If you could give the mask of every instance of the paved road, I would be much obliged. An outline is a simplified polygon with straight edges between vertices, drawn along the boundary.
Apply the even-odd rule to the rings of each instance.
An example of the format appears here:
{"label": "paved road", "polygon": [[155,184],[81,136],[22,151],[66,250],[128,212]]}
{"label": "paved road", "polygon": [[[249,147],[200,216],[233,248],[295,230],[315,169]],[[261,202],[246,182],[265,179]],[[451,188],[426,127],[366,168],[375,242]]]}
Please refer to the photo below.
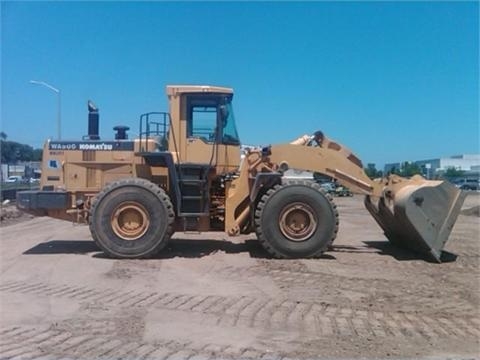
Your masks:
{"label": "paved road", "polygon": [[[104,257],[91,240],[87,227],[45,218],[37,218],[1,228],[0,335],[1,359],[194,359],[369,358],[403,357],[454,358],[480,358],[479,217],[460,215],[446,249],[458,255],[457,261],[441,264],[429,263],[389,245],[378,227],[362,207],[362,198],[337,198],[340,217],[340,231],[333,250],[318,260],[277,260],[268,258],[252,235],[230,239],[221,233],[200,236],[193,234],[176,234],[169,248],[152,260],[114,260]],[[478,205],[480,196],[467,197],[465,209]]]}

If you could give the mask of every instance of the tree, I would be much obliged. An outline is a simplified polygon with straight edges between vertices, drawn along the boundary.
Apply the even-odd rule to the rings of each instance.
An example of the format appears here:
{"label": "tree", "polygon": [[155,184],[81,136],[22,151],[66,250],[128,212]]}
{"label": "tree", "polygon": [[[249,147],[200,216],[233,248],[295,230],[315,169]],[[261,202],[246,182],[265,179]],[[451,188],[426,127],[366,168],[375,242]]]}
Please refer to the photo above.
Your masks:
{"label": "tree", "polygon": [[383,172],[379,170],[377,170],[375,164],[373,163],[368,163],[366,168],[364,170],[367,176],[372,179],[381,177],[383,176]]}
{"label": "tree", "polygon": [[393,174],[400,175],[400,171],[399,168],[398,170],[396,166],[392,166],[390,170],[389,170],[387,175]]}
{"label": "tree", "polygon": [[461,177],[464,175],[464,171],[456,168],[452,166],[453,167],[449,167],[445,170],[444,177],[451,179]]}
{"label": "tree", "polygon": [[33,149],[32,146],[12,141],[7,141],[2,138],[0,142],[1,163],[12,164],[23,161],[41,161],[42,153],[42,149]]}
{"label": "tree", "polygon": [[43,149],[35,149],[34,148],[33,153],[32,161],[42,161]]}
{"label": "tree", "polygon": [[410,177],[417,174],[422,174],[422,171],[418,164],[406,161],[401,165],[400,174],[401,176],[406,177]]}

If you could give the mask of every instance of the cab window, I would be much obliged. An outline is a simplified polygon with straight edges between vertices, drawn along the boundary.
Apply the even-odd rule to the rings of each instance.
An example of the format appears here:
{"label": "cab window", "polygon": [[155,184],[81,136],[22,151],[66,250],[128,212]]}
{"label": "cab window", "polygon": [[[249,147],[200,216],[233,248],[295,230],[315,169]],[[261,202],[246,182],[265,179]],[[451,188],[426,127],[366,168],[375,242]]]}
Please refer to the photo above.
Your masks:
{"label": "cab window", "polygon": [[191,123],[190,130],[188,134],[189,137],[196,137],[201,138],[209,142],[213,142],[215,139],[215,133],[217,125],[217,107],[209,106],[193,106],[191,110]]}
{"label": "cab window", "polygon": [[194,137],[199,138],[206,142],[214,142],[215,140],[218,121],[218,100],[214,97],[205,97],[187,96],[187,137]]}
{"label": "cab window", "polygon": [[217,141],[224,144],[231,145],[240,145],[231,103],[231,96],[217,95],[208,96],[202,95],[200,96],[191,94],[186,96],[186,109],[187,131],[187,137],[193,137],[198,138],[208,143],[213,143]]}

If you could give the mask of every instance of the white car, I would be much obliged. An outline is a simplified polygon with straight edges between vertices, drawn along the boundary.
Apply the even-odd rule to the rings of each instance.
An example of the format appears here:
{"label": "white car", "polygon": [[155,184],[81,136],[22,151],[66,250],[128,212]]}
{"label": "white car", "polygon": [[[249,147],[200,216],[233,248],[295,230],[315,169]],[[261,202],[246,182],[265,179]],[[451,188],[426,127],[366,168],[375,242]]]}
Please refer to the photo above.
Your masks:
{"label": "white car", "polygon": [[22,177],[20,176],[10,176],[10,178],[9,176],[5,182],[8,183],[15,183],[20,182],[22,181]]}

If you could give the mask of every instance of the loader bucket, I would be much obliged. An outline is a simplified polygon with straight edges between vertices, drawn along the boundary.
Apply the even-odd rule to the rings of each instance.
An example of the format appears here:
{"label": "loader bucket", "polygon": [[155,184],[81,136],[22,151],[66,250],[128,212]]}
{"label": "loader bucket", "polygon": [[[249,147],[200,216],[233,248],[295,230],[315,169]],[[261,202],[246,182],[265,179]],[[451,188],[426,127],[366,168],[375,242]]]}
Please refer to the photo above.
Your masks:
{"label": "loader bucket", "polygon": [[365,200],[365,206],[381,227],[389,241],[396,245],[424,255],[437,262],[441,262],[442,250],[446,243],[457,218],[466,195],[450,183],[443,181],[428,181],[419,176],[409,179],[395,177],[393,181],[387,182],[384,192],[384,196],[379,198],[375,203],[369,195]]}

